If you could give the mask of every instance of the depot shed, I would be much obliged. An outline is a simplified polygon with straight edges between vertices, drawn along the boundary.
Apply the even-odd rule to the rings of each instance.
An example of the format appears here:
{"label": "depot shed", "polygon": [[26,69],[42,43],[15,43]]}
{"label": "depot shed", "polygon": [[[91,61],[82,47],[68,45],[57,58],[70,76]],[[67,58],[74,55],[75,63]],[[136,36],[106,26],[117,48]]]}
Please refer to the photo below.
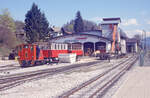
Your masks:
{"label": "depot shed", "polygon": [[109,39],[101,36],[101,32],[97,31],[91,31],[89,32],[76,33],[68,35],[67,35],[56,37],[50,40],[50,42],[61,43],[69,43],[73,44],[76,43],[80,43],[82,45],[82,49],[85,55],[87,51],[89,49],[90,49],[92,54],[94,52],[98,49],[99,46],[104,46],[106,50],[106,52],[109,52],[111,49],[111,42],[113,42]]}
{"label": "depot shed", "polygon": [[131,53],[138,52],[138,41],[137,40],[133,38],[128,38],[130,39],[126,39],[126,48],[128,49],[126,49],[128,53]]}

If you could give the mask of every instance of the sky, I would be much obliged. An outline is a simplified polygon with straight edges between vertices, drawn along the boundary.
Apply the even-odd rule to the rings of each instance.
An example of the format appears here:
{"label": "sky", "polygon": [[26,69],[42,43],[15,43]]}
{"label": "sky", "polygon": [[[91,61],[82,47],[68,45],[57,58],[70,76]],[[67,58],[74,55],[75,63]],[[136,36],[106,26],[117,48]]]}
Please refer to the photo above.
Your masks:
{"label": "sky", "polygon": [[0,10],[7,8],[11,14],[12,17],[16,20],[24,21],[25,17],[25,15],[30,9],[33,3],[33,2],[38,5],[38,6],[45,15],[51,26],[56,25],[54,26],[60,27],[67,23],[68,22],[73,19],[75,19],[76,13],[78,11],[82,12],[81,13],[82,18],[87,20],[92,21],[98,24],[101,23],[103,17],[104,18],[120,17],[122,22],[121,22],[120,26],[123,30],[129,37],[133,37],[133,35],[138,34],[142,34],[142,33],[144,29],[149,37],[150,35],[150,0],[1,0],[0,3]]}

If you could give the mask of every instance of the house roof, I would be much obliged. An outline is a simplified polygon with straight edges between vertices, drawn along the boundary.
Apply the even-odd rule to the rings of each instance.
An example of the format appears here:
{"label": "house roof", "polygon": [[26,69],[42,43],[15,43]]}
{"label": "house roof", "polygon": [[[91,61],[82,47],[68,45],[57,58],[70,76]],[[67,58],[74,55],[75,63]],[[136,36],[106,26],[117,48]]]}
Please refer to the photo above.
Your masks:
{"label": "house roof", "polygon": [[117,24],[121,23],[117,20],[118,21],[102,21],[101,25],[110,24]]}
{"label": "house roof", "polygon": [[121,19],[119,18],[103,18],[103,21],[112,21],[119,20],[121,23]]}
{"label": "house roof", "polygon": [[103,20],[101,24],[101,25],[110,24],[117,24],[121,23],[121,19],[119,18],[103,18]]}

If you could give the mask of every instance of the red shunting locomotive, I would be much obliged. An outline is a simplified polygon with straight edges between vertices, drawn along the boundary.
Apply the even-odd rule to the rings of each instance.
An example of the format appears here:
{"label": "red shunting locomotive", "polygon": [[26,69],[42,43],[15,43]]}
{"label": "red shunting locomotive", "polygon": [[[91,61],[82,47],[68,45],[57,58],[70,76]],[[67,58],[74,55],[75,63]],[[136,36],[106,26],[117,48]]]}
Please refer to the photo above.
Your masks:
{"label": "red shunting locomotive", "polygon": [[68,53],[76,53],[77,56],[81,56],[83,55],[82,46],[80,43],[71,44],[61,43],[48,43],[44,42],[42,43],[26,44],[22,44],[18,46],[17,45],[18,56],[18,60],[20,64],[22,67],[33,66],[39,64],[43,64],[50,63],[54,61],[57,61],[58,60],[58,56],[59,54]]}

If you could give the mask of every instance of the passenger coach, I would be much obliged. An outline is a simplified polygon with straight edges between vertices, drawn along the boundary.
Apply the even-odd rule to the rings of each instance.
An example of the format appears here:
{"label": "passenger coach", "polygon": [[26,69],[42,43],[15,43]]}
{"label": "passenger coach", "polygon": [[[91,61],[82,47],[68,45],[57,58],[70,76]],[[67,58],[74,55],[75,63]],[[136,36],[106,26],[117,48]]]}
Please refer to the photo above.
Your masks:
{"label": "passenger coach", "polygon": [[59,43],[35,43],[33,44],[22,44],[18,46],[17,45],[18,56],[18,60],[20,64],[22,67],[31,66],[39,64],[43,64],[50,63],[54,61],[58,61],[58,56],[59,54],[68,53],[76,53],[77,56],[82,56],[83,54],[83,50],[82,52],[81,45],[79,44],[75,44]]}

